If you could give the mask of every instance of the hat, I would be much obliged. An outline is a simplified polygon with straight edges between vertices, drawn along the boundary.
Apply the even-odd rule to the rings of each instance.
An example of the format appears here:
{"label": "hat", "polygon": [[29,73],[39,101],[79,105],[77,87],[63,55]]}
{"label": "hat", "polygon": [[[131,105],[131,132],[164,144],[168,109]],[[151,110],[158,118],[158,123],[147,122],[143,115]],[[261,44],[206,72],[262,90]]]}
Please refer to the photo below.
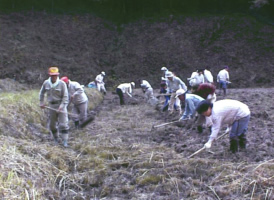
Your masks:
{"label": "hat", "polygon": [[229,69],[229,67],[228,66],[224,66],[224,69]]}
{"label": "hat", "polygon": [[101,72],[101,73],[104,77],[106,75],[104,71]]}
{"label": "hat", "polygon": [[133,82],[129,83],[134,87],[135,87],[135,83]]}
{"label": "hat", "polygon": [[172,72],[170,72],[170,71],[166,73],[166,77],[173,77],[174,76]]}
{"label": "hat", "polygon": [[68,77],[66,76],[65,76],[60,79],[66,83],[70,82],[69,81]]}
{"label": "hat", "polygon": [[51,75],[59,75],[59,71],[58,67],[50,67],[48,70],[48,74]]}
{"label": "hat", "polygon": [[214,105],[206,100],[204,100],[200,102],[196,108],[196,111],[200,114],[201,114],[206,111],[207,111],[210,106],[212,109],[213,106]]}
{"label": "hat", "polygon": [[175,98],[176,98],[181,95],[185,94],[185,90],[183,89],[179,89],[176,91],[176,95]]}
{"label": "hat", "polygon": [[162,71],[167,71],[167,68],[166,67],[162,67],[161,70]]}

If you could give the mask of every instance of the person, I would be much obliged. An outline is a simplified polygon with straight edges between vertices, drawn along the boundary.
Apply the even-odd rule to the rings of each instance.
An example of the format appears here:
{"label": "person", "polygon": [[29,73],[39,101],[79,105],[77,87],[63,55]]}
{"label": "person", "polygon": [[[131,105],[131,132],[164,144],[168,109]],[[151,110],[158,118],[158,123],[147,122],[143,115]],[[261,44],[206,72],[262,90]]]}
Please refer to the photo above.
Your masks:
{"label": "person", "polygon": [[[63,140],[63,144],[66,148],[68,145],[68,138],[69,130],[68,119],[67,106],[69,101],[68,96],[68,92],[66,84],[63,81],[59,80],[59,71],[58,67],[50,67],[48,71],[49,77],[49,79],[45,80],[40,90],[39,95],[40,106],[43,110],[45,108],[45,104],[44,99],[45,93],[47,93],[47,99],[49,106],[49,128],[51,132],[56,143],[58,143],[58,130],[59,128],[59,131],[62,135]],[[58,125],[58,129],[57,128],[57,123]]]}
{"label": "person", "polygon": [[[160,94],[166,94],[167,92],[167,81],[166,79],[162,77],[162,79],[160,85]],[[164,95],[165,99],[164,105],[163,106],[161,110],[162,110],[162,112],[166,111],[168,108],[168,104],[170,99],[170,95]]]}
{"label": "person", "polygon": [[200,102],[204,100],[203,98],[195,94],[185,93],[187,92],[183,89],[180,89],[176,91],[176,95],[175,97],[179,99],[181,101],[185,103],[185,110],[183,114],[179,120],[180,121],[191,119],[195,117],[196,112],[196,108]]}
{"label": "person", "polygon": [[215,92],[216,88],[215,85],[214,85],[210,83],[202,83],[204,84],[200,84],[200,85],[193,88],[193,92],[192,93],[202,97],[203,98],[207,100],[212,103],[214,103],[215,102],[217,98]]}
{"label": "person", "polygon": [[158,101],[156,97],[155,99],[153,92],[153,89],[148,81],[144,80],[140,80],[142,79],[139,80],[140,86],[142,90],[145,94],[145,97],[149,104],[154,105],[156,105]]}
{"label": "person", "polygon": [[199,85],[205,82],[204,81],[203,69],[199,69],[198,71],[197,69],[197,72],[193,74],[192,72],[192,76],[194,77],[187,79],[190,81],[192,81],[191,86],[194,87],[194,86]]}
{"label": "person", "polygon": [[250,119],[250,111],[247,105],[239,101],[235,100],[224,100],[216,101],[215,103],[211,103],[205,100],[205,101],[200,102],[196,109],[197,112],[207,117],[210,117],[213,124],[211,130],[211,134],[208,141],[205,145],[205,148],[210,148],[214,139],[215,141],[220,130],[223,126],[228,125],[230,130],[230,150],[233,153],[237,152],[239,147],[245,150],[246,146],[246,133],[248,128],[248,124]]}
{"label": "person", "polygon": [[67,86],[68,90],[69,98],[70,101],[73,105],[72,109],[72,113],[75,114],[72,118],[73,122],[74,120],[75,128],[78,129],[79,129],[79,124],[81,124],[86,120],[87,116],[88,102],[88,98],[84,91],[83,87],[78,83],[79,82],[68,80],[70,79],[66,76],[62,77],[61,80],[65,82]]}
{"label": "person", "polygon": [[223,90],[224,96],[226,96],[227,84],[229,81],[229,68],[230,67],[226,66],[221,70],[220,70],[217,76],[217,81],[219,84],[220,94],[221,96],[221,90]]}
{"label": "person", "polygon": [[98,91],[102,92],[102,93],[106,94],[105,84],[104,81],[103,81],[106,74],[103,70],[99,75],[96,76],[95,80],[97,87]]}
{"label": "person", "polygon": [[196,85],[196,81],[195,77],[199,75],[198,72],[198,70],[197,70],[193,72],[192,71],[191,77],[186,79],[189,81],[189,85],[190,87],[194,87]]}
{"label": "person", "polygon": [[168,108],[169,114],[172,114],[174,109],[174,102],[180,114],[182,113],[180,102],[178,99],[179,98],[175,98],[176,94],[176,91],[180,89],[185,89],[183,90],[187,91],[187,87],[183,81],[178,77],[173,75],[173,73],[169,71],[167,74],[167,79],[168,77],[167,83],[168,89],[167,87],[168,93],[170,93],[171,94],[169,103],[169,107]]}
{"label": "person", "polygon": [[163,70],[163,78],[167,78],[167,74],[169,71],[166,67],[162,67],[161,70],[162,72]]}
{"label": "person", "polygon": [[133,82],[129,83],[125,83],[121,84],[117,87],[116,92],[118,94],[120,101],[120,105],[124,105],[125,104],[124,99],[124,95],[122,94],[126,93],[129,97],[132,97],[132,92],[134,87],[135,89],[135,83]]}
{"label": "person", "polygon": [[211,68],[207,67],[203,70],[204,79],[205,83],[209,83],[214,84],[214,82],[212,74],[210,71],[210,69]]}

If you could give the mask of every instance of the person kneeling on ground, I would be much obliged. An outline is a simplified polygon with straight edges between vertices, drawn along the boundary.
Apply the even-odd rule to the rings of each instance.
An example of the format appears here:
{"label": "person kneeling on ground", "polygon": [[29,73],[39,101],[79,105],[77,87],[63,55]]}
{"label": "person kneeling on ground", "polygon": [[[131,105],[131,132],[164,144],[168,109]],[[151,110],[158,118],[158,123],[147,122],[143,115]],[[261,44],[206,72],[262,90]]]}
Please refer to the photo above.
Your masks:
{"label": "person kneeling on ground", "polygon": [[78,82],[69,80],[67,76],[61,78],[61,80],[65,82],[67,86],[69,95],[69,99],[72,104],[73,102],[73,105],[72,112],[76,115],[71,117],[74,122],[76,130],[77,129],[79,128],[79,123],[81,124],[85,121],[87,117],[88,99],[87,95],[85,93],[83,88]]}
{"label": "person kneeling on ground", "polygon": [[246,133],[248,128],[248,124],[250,119],[250,111],[247,105],[243,103],[236,100],[221,100],[216,102],[212,104],[205,100],[200,102],[196,109],[197,112],[207,117],[210,117],[213,124],[211,129],[211,133],[210,137],[208,141],[205,145],[205,148],[210,148],[212,143],[216,138],[221,128],[226,125],[231,126],[230,131],[230,150],[234,153],[238,151],[238,146],[243,149],[247,148],[246,147]]}
{"label": "person kneeling on ground", "polygon": [[120,105],[124,105],[125,104],[124,99],[124,95],[122,94],[126,93],[129,97],[132,97],[132,92],[134,87],[135,89],[135,83],[133,82],[129,83],[125,83],[121,84],[117,87],[116,92],[118,95],[120,99]]}

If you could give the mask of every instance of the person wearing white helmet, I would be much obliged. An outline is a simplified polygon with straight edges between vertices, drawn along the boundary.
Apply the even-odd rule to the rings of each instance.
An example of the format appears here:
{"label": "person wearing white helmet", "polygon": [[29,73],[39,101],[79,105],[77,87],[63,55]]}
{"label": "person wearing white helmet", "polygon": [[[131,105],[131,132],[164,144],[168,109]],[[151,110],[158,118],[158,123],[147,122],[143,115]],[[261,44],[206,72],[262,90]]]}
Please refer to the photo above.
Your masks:
{"label": "person wearing white helmet", "polygon": [[[168,110],[170,114],[173,113],[174,107],[174,102],[178,109],[178,110],[181,115],[182,110],[181,109],[180,100],[178,103],[178,101],[175,96],[176,96],[176,91],[180,89],[185,89],[183,90],[187,91],[187,86],[185,84],[179,77],[175,76],[174,75],[173,73],[169,71],[167,74],[167,83],[168,89],[167,87],[168,93],[170,93],[171,94],[169,104]],[[179,102],[179,106],[178,104]]]}
{"label": "person wearing white helmet", "polygon": [[65,82],[67,86],[69,95],[70,102],[73,104],[72,111],[75,115],[73,116],[72,117],[73,122],[74,120],[75,128],[78,129],[80,124],[81,124],[86,120],[87,116],[88,102],[88,98],[84,91],[83,87],[78,83],[79,82],[68,80],[70,79],[66,76],[62,77],[61,80]]}
{"label": "person wearing white helmet", "polygon": [[121,84],[117,87],[116,92],[118,94],[120,101],[120,105],[124,105],[125,104],[124,99],[124,95],[122,94],[126,94],[130,97],[132,97],[132,92],[135,87],[135,83],[133,82],[129,83],[125,83]]}
{"label": "person wearing white helmet", "polygon": [[167,78],[167,76],[166,76],[169,71],[166,67],[162,67],[161,70],[162,72],[163,70],[163,77],[161,78]]}
{"label": "person wearing white helmet", "polygon": [[103,70],[99,75],[96,76],[95,80],[96,86],[97,84],[97,89],[101,92],[105,94],[106,94],[105,84],[104,81],[103,81],[106,74]]}

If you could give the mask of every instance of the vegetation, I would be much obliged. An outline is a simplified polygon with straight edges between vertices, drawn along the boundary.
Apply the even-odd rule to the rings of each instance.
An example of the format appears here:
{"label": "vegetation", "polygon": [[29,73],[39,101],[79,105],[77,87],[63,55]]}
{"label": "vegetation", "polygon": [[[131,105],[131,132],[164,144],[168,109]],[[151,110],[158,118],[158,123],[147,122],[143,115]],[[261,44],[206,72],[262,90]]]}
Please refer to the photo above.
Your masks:
{"label": "vegetation", "polygon": [[273,8],[274,4],[272,0],[255,0],[251,1],[245,0],[194,0],[190,1],[186,0],[152,0],[148,1],[144,0],[133,0],[129,1],[123,0],[67,0],[23,0],[25,1],[17,0],[1,0],[1,10],[5,12],[32,11],[44,11],[52,13],[67,14],[91,13],[119,24],[126,23],[146,18],[156,17],[158,19],[164,17],[168,17],[171,15],[176,15],[178,16],[183,15],[207,13],[214,14],[243,13],[247,14],[250,13],[259,17],[263,18],[273,19]]}

